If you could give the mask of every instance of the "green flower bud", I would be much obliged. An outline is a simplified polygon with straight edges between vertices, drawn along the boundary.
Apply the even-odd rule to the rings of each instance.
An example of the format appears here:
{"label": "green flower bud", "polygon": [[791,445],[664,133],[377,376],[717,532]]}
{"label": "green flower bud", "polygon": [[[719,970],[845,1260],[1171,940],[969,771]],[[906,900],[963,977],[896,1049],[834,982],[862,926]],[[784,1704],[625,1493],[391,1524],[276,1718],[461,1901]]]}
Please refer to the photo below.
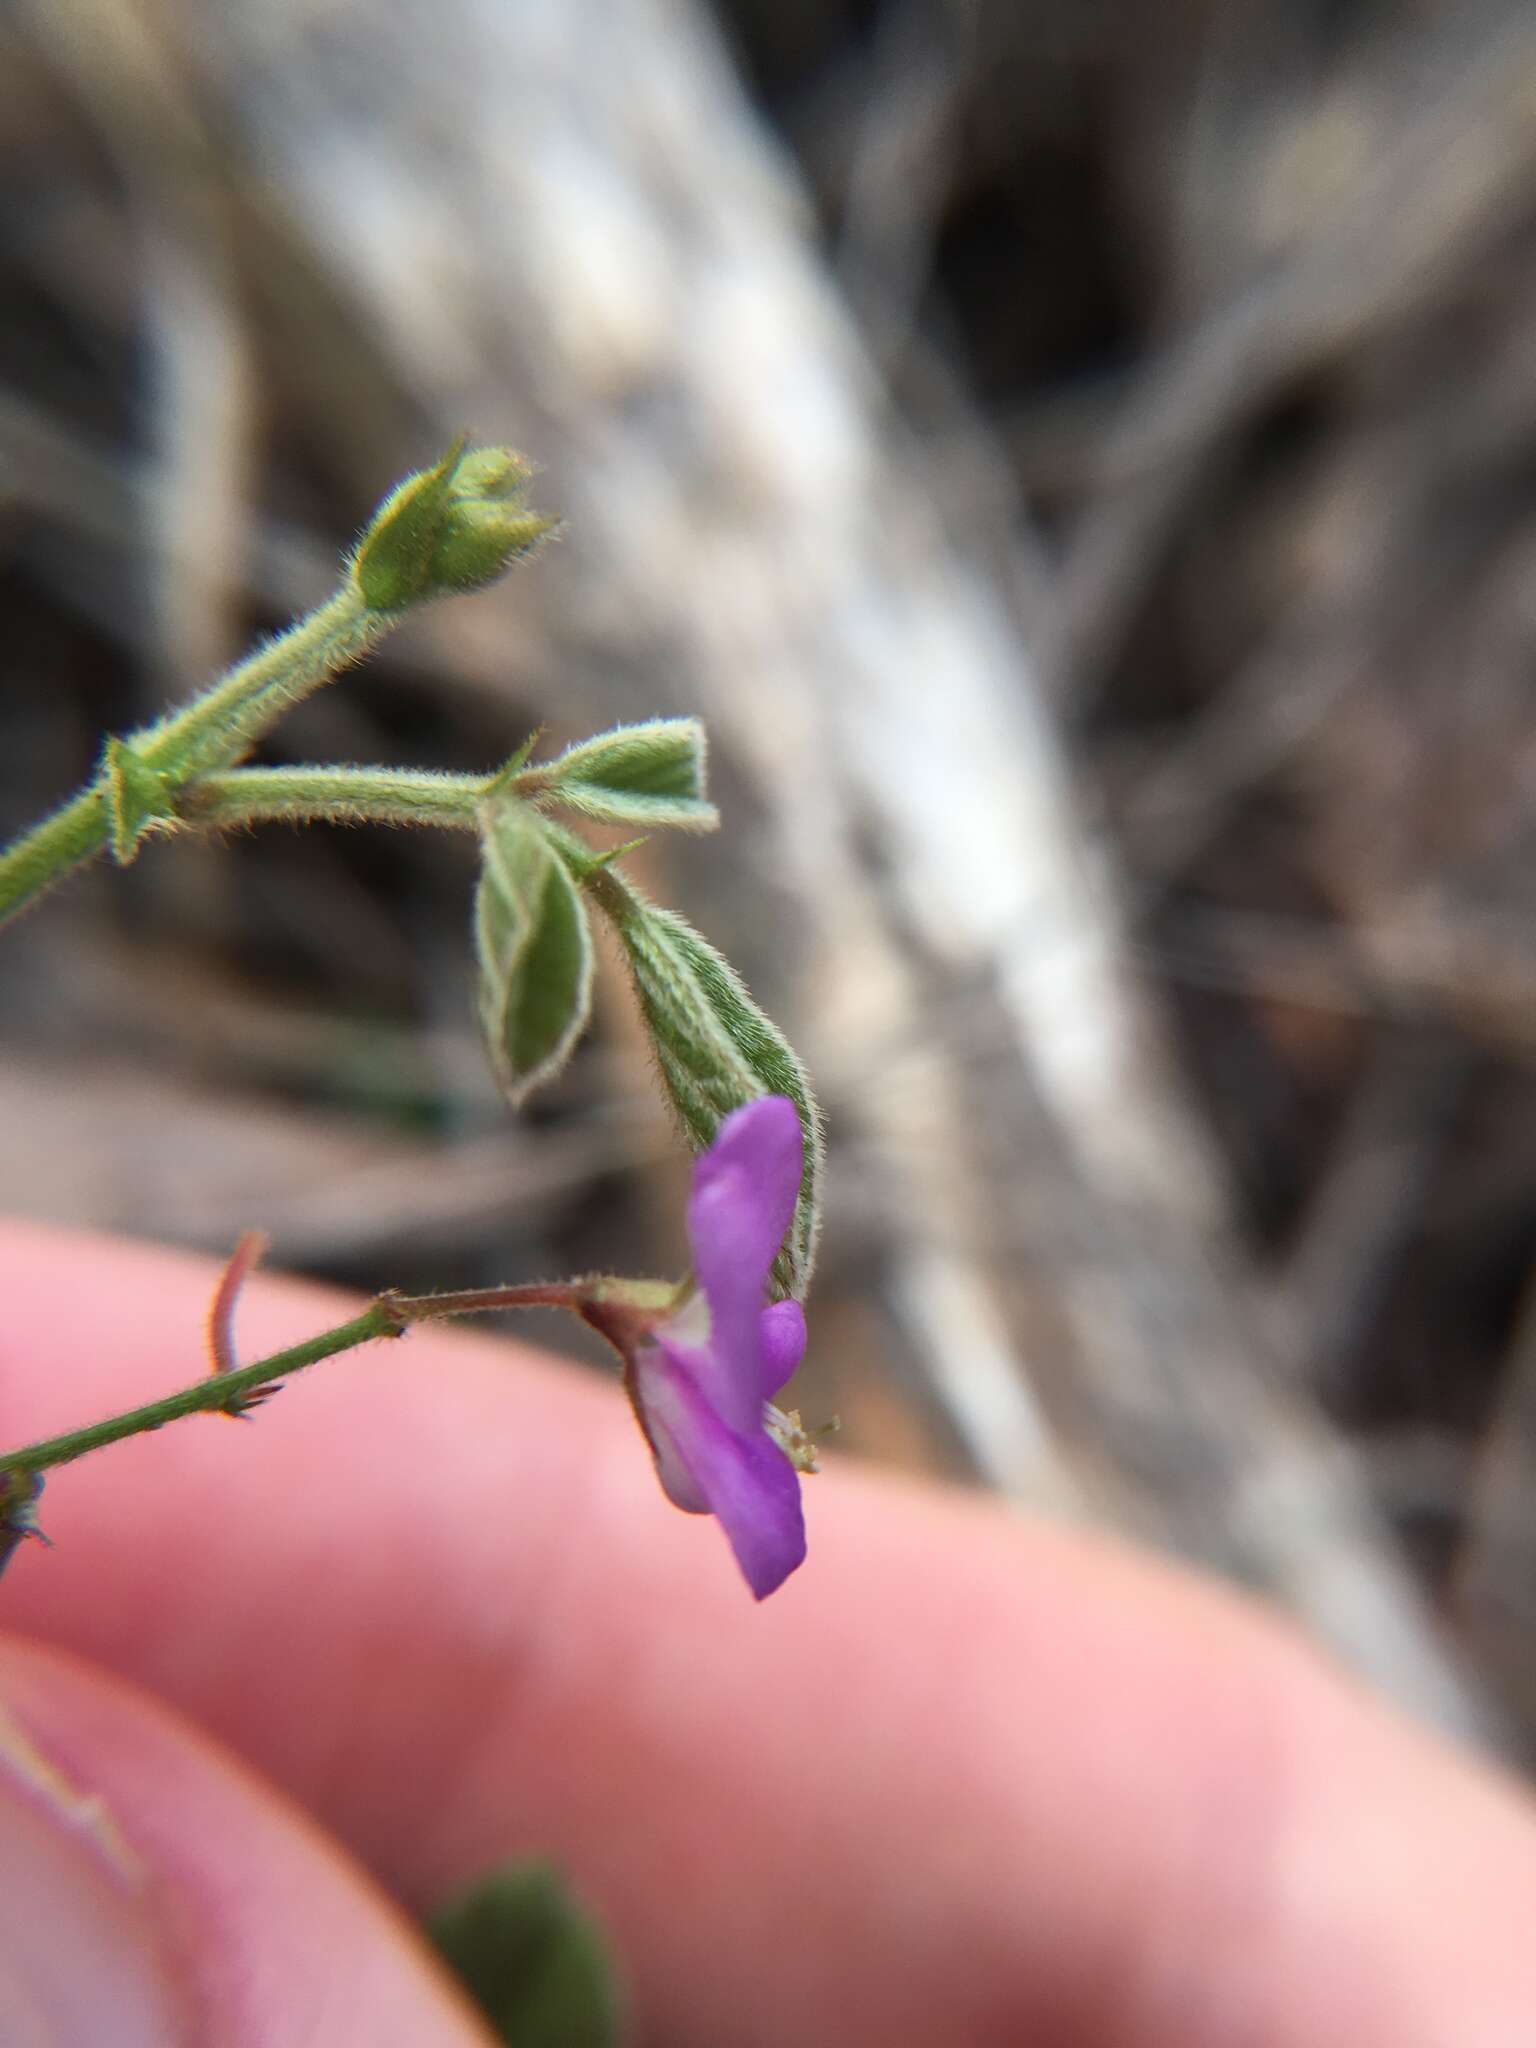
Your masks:
{"label": "green flower bud", "polygon": [[522,501],[532,474],[528,464],[511,449],[487,448],[466,452],[461,439],[436,467],[408,478],[380,505],[351,562],[353,578],[371,610],[395,610],[430,597],[475,589],[495,580],[516,560],[532,551],[558,522],[527,509]]}

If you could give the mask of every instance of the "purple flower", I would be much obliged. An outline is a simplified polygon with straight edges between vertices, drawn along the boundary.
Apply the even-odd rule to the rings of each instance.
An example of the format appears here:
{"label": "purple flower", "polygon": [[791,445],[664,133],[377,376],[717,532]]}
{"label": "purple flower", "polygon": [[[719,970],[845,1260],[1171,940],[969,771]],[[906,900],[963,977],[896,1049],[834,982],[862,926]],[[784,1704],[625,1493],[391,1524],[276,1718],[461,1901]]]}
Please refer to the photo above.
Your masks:
{"label": "purple flower", "polygon": [[774,1096],[752,1101],[723,1120],[714,1142],[696,1162],[687,1219],[697,1287],[629,1350],[625,1380],[667,1496],[681,1509],[718,1517],[754,1596],[762,1600],[804,1560],[806,1545],[798,1474],[816,1463],[797,1416],[783,1416],[770,1402],[801,1361],[806,1323],[798,1301],[764,1304],[765,1286],[795,1209],[804,1159],[799,1113],[788,1097]]}

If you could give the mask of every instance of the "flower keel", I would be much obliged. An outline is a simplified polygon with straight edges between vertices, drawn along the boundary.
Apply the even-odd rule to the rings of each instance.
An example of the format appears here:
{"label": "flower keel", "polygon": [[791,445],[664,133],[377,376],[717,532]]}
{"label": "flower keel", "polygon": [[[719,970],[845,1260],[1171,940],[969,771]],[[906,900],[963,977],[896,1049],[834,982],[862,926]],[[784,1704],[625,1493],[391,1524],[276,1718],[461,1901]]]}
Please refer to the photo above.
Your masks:
{"label": "flower keel", "polygon": [[751,1591],[760,1600],[778,1588],[806,1556],[806,1542],[798,1473],[762,1424],[751,1434],[738,1433],[715,1411],[686,1360],[672,1355],[663,1341],[644,1347],[635,1360],[635,1400],[667,1496],[686,1511],[712,1513],[720,1522]]}

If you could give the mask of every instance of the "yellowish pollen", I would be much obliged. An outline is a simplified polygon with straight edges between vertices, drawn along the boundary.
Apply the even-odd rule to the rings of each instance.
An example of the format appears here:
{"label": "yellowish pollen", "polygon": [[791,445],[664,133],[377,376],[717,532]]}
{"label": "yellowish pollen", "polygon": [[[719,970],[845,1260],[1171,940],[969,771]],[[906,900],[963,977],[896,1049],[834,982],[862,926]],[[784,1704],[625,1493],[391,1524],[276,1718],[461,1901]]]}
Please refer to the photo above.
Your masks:
{"label": "yellowish pollen", "polygon": [[805,1428],[798,1410],[782,1411],[771,1403],[765,1403],[765,1426],[767,1431],[797,1471],[812,1474],[819,1472],[816,1440],[835,1431],[840,1426],[836,1418],[812,1432]]}

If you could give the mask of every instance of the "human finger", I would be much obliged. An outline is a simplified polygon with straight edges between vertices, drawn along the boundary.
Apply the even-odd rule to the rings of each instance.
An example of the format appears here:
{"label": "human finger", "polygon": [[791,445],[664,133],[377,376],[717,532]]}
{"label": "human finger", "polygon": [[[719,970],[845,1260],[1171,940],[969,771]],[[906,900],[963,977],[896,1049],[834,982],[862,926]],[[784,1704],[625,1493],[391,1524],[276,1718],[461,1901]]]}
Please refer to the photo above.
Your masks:
{"label": "human finger", "polygon": [[[952,1497],[835,1472],[813,1486],[810,1563],[761,1609],[746,1598],[715,1531],[666,1511],[627,1413],[604,1387],[492,1339],[426,1331],[319,1368],[248,1426],[202,1419],[61,1472],[46,1504],[60,1551],[13,1568],[6,1604],[16,1619],[134,1673],[213,1727],[314,1809],[401,1895],[422,1906],[508,1852],[554,1851],[613,1926],[648,2022],[670,2042],[1082,2041],[1136,2048],[1226,2043],[1493,2042],[1535,1990],[1518,1911],[1536,1883],[1536,1834],[1518,1795],[1404,1728],[1240,1602],[1160,1565]],[[2,1382],[36,1429],[141,1397],[188,1374],[208,1269],[164,1254],[20,1233],[9,1239]],[[242,1327],[247,1352],[296,1340],[352,1305],[272,1282],[253,1293]],[[22,1331],[41,1388],[20,1388]]]}
{"label": "human finger", "polygon": [[305,2048],[476,2048],[490,2039],[400,1914],[307,1818],[201,1735],[119,1679],[55,1652],[0,1638],[0,2033],[17,2048]]}

